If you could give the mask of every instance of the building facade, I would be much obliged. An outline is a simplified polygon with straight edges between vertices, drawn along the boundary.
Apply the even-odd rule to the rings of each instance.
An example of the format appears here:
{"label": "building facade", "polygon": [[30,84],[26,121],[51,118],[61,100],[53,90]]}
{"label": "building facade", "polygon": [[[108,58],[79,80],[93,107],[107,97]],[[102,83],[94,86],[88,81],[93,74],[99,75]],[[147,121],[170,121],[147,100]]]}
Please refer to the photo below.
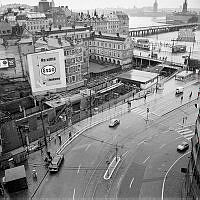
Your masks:
{"label": "building facade", "polygon": [[89,49],[90,59],[94,61],[98,61],[101,63],[110,64],[115,65],[122,66],[122,69],[130,67],[132,63],[133,49],[133,42],[131,38],[127,36],[123,36],[108,34],[95,34],[91,37],[91,41],[89,41]]}
{"label": "building facade", "polygon": [[8,22],[4,21],[0,21],[0,37],[7,36],[7,35],[11,35],[12,31],[12,27]]}
{"label": "building facade", "polygon": [[16,21],[19,25],[20,26],[25,26],[26,28],[29,32],[34,33],[38,31],[45,30],[49,30],[50,27],[53,22],[53,19],[51,18],[47,18],[45,14],[43,13],[31,12],[27,12],[29,13],[19,13],[16,17]]}
{"label": "building facade", "polygon": [[78,16],[75,22],[76,24],[84,26],[86,25],[88,26],[92,26],[94,31],[98,32],[100,31],[103,33],[114,34],[118,33],[122,35],[128,35],[129,31],[129,16],[121,11],[114,11],[106,15],[98,15],[95,11],[94,16],[90,16],[90,14],[82,14]]}
{"label": "building facade", "polygon": [[186,189],[186,199],[199,199],[200,195],[200,139],[199,141],[200,133],[200,114],[199,112],[195,125],[195,134],[191,140],[192,147],[191,149],[191,153],[186,174],[185,191]]}
{"label": "building facade", "polygon": [[53,27],[58,28],[59,26],[64,27],[71,25],[70,20],[72,13],[68,8],[68,6],[58,6],[60,7],[56,7],[52,8],[52,12],[51,10],[53,17]]}

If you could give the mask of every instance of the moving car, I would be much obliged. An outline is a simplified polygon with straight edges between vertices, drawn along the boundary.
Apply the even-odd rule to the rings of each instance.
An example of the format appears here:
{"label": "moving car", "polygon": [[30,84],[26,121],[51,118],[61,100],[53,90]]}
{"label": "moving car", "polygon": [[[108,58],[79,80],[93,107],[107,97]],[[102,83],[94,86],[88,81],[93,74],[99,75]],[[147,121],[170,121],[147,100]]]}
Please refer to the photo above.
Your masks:
{"label": "moving car", "polygon": [[49,171],[52,172],[57,172],[58,171],[61,164],[64,159],[64,155],[60,154],[59,154],[55,156],[51,162],[51,164],[49,166]]}
{"label": "moving car", "polygon": [[184,88],[182,87],[177,87],[176,89],[176,93],[174,94],[178,95],[183,94],[184,90]]}
{"label": "moving car", "polygon": [[189,144],[187,142],[183,142],[177,146],[177,151],[184,151],[188,149],[189,148]]}
{"label": "moving car", "polygon": [[109,127],[114,127],[119,124],[120,124],[120,120],[118,119],[112,119],[109,125]]}

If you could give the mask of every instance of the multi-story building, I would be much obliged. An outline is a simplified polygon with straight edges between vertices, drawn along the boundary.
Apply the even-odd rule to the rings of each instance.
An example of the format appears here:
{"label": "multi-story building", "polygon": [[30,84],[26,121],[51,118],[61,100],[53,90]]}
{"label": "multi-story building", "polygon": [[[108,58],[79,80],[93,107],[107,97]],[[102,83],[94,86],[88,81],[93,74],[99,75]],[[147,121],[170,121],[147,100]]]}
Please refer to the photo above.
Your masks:
{"label": "multi-story building", "polygon": [[128,35],[129,31],[129,16],[121,11],[114,11],[106,15],[104,15],[98,16],[96,12],[95,11],[95,15],[92,17],[88,14],[80,14],[75,23],[79,25],[87,25],[92,26],[94,31],[100,31],[103,33],[114,34],[118,33],[122,35]]}
{"label": "multi-story building", "polygon": [[11,26],[8,22],[4,21],[0,21],[0,37],[8,35],[11,35],[12,31],[12,27]]}
{"label": "multi-story building", "polygon": [[198,199],[200,196],[200,139],[199,141],[200,135],[200,110],[196,120],[195,127],[195,134],[191,140],[192,145],[191,152],[190,161],[189,159],[188,167],[186,171],[186,184],[185,182],[186,189],[185,187],[186,195],[186,199]]}
{"label": "multi-story building", "polygon": [[[88,48],[85,47],[83,43],[79,39],[79,42],[75,42],[71,43],[71,41],[68,41],[68,38],[63,38],[59,37],[55,38],[49,38],[42,38],[35,42],[35,49],[37,52],[44,51],[52,50],[57,49],[63,49],[64,53],[65,70],[66,74],[66,88],[64,89],[71,90],[75,88],[80,87],[84,85],[84,75],[87,73],[89,65],[88,52]],[[27,62],[26,65],[27,67]]]}
{"label": "multi-story building", "polygon": [[132,63],[133,47],[133,43],[132,39],[128,36],[120,36],[119,34],[115,35],[109,34],[105,34],[99,33],[101,34],[93,34],[90,41],[89,42],[89,49],[90,59],[93,60],[99,61],[102,63],[117,65],[118,65],[122,66],[122,70],[124,68],[130,67],[131,63]]}
{"label": "multi-story building", "polygon": [[47,18],[45,14],[44,13],[28,12],[27,13],[23,12],[21,13],[19,13],[16,17],[16,22],[21,26],[25,26],[27,30],[33,33],[35,33],[37,31],[45,30],[49,30],[49,28],[53,22],[53,19],[51,18]]}
{"label": "multi-story building", "polygon": [[72,13],[69,9],[68,6],[58,6],[60,7],[56,7],[52,8],[52,12],[51,10],[53,17],[53,27],[60,27],[58,26],[65,27],[71,25],[70,21],[71,15],[72,17]]}

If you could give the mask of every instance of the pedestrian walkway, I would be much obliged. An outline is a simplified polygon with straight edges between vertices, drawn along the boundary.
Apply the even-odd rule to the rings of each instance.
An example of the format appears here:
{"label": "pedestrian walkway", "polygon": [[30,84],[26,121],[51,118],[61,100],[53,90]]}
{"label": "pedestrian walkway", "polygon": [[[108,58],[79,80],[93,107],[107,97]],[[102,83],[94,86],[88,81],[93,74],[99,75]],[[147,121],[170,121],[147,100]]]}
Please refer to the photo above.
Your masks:
{"label": "pedestrian walkway", "polygon": [[176,132],[181,135],[188,140],[192,140],[191,139],[194,135],[195,134],[194,131],[189,128],[178,128],[177,130],[176,128]]}
{"label": "pedestrian walkway", "polygon": [[[131,111],[141,116],[142,118],[146,120],[147,118],[147,109],[145,108],[143,109],[138,107],[131,110]],[[152,112],[149,112],[148,115],[148,120],[152,120],[153,121],[159,118],[160,117],[162,117]]]}

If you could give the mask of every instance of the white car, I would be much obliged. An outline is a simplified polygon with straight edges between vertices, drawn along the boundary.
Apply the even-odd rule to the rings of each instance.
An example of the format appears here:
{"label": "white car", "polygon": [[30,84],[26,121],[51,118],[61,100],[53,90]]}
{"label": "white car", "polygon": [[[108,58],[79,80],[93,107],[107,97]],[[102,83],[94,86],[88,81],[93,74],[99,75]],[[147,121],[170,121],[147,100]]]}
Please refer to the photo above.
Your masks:
{"label": "white car", "polygon": [[120,124],[120,120],[118,119],[112,119],[109,125],[109,127],[114,127],[119,124]]}
{"label": "white car", "polygon": [[61,164],[64,159],[64,155],[60,154],[59,154],[55,156],[51,162],[49,166],[49,171],[52,172],[57,172],[58,171]]}
{"label": "white car", "polygon": [[183,142],[177,146],[177,151],[184,151],[188,149],[189,148],[189,144],[187,142]]}

